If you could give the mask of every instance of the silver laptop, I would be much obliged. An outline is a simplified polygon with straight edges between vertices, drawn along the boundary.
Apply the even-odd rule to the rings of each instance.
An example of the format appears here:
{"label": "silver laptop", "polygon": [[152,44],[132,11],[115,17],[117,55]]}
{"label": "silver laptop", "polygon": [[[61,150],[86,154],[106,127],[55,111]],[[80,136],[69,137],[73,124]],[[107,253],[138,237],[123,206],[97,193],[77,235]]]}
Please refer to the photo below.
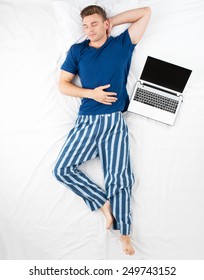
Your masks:
{"label": "silver laptop", "polygon": [[192,71],[183,67],[164,61],[148,56],[143,69],[140,79],[136,83],[133,94],[131,98],[129,106],[128,111],[139,114],[146,117],[165,123],[169,125],[174,125],[181,103],[183,99],[183,91],[190,76]]}

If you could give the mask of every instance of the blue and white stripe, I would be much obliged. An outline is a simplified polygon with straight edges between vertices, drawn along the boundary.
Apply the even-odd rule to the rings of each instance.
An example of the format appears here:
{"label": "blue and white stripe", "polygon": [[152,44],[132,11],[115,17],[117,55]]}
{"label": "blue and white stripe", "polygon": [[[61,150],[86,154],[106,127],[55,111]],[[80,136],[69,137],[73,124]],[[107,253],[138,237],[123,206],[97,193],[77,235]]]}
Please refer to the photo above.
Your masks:
{"label": "blue and white stripe", "polygon": [[[102,207],[106,200],[110,201],[114,218],[113,229],[119,229],[121,233],[126,235],[130,233],[131,216],[130,211],[130,203],[131,189],[134,182],[134,176],[132,172],[130,161],[128,137],[128,129],[121,112],[102,115],[83,115],[79,116],[74,127],[70,132],[58,157],[53,172],[55,177],[78,195],[82,197],[89,208],[93,211]],[[87,175],[77,168],[81,164],[88,160],[95,158],[99,157],[101,161],[104,174],[105,191],[92,181]]]}

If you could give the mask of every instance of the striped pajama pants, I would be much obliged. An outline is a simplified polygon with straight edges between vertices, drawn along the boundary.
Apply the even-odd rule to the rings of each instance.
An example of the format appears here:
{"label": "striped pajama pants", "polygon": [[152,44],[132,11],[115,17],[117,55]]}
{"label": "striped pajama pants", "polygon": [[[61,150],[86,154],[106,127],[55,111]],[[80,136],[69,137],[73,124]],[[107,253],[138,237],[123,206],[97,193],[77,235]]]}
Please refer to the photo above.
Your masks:
{"label": "striped pajama pants", "polygon": [[[102,115],[79,115],[77,119],[74,127],[70,132],[60,152],[53,170],[53,174],[57,180],[64,184],[83,199],[87,205],[92,211],[101,208],[108,199],[111,205],[113,216],[114,216],[113,229],[119,229],[121,234],[126,235],[130,233],[131,218],[130,207],[131,188],[134,183],[134,176],[132,172],[130,161],[128,135],[128,129],[121,112]],[[96,157],[99,157],[102,165],[104,177],[105,191],[90,179],[85,173],[78,169],[78,166]]]}

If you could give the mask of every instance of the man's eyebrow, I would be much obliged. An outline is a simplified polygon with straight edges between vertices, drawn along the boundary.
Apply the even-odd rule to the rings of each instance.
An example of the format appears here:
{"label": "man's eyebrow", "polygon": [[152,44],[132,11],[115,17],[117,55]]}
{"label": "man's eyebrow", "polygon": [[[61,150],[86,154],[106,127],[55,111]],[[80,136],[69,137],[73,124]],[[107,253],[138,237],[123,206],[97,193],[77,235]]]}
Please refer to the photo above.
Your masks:
{"label": "man's eyebrow", "polygon": [[[98,22],[98,21],[94,21],[89,24],[99,23]],[[83,24],[83,26],[87,26],[87,24]]]}

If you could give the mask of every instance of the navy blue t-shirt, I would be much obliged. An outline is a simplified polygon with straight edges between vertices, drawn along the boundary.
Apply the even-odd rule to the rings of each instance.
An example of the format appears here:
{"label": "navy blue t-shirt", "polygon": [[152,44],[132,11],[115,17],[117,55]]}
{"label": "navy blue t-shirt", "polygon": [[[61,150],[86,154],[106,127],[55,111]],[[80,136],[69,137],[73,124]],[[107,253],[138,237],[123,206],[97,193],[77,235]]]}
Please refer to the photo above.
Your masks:
{"label": "navy blue t-shirt", "polygon": [[132,44],[129,34],[128,29],[127,29],[117,37],[110,36],[104,44],[100,48],[96,48],[89,46],[90,40],[86,40],[80,43],[72,45],[62,66],[61,69],[77,75],[78,73],[83,88],[94,89],[97,87],[110,84],[110,87],[104,91],[117,92],[117,101],[112,103],[112,105],[106,105],[89,98],[82,98],[81,105],[79,111],[79,115],[87,115],[106,114],[121,111],[121,112],[126,111],[129,103],[129,99],[126,87],[127,79],[129,71],[133,49],[134,51],[135,44]]}

